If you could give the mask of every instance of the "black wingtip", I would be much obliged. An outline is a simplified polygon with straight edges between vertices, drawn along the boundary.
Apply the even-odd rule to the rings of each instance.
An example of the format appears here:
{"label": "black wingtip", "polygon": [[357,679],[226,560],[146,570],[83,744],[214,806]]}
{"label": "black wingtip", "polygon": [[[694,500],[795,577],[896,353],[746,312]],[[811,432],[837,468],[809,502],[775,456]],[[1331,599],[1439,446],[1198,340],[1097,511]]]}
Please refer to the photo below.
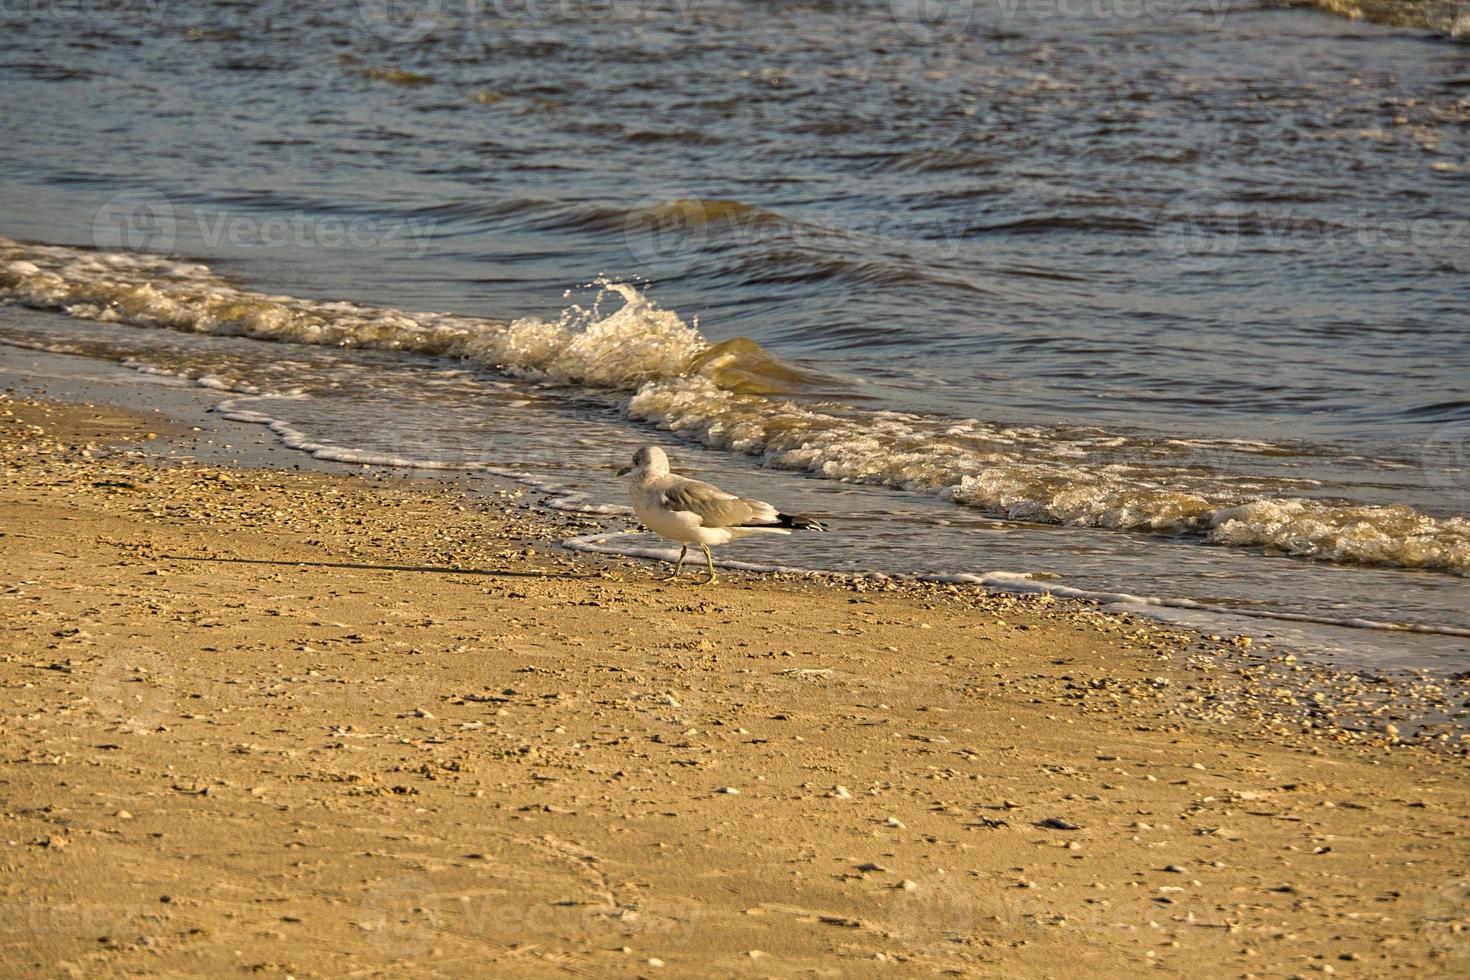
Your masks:
{"label": "black wingtip", "polygon": [[806,515],[796,515],[778,514],[779,526],[784,528],[819,531],[827,531],[826,527],[814,518]]}

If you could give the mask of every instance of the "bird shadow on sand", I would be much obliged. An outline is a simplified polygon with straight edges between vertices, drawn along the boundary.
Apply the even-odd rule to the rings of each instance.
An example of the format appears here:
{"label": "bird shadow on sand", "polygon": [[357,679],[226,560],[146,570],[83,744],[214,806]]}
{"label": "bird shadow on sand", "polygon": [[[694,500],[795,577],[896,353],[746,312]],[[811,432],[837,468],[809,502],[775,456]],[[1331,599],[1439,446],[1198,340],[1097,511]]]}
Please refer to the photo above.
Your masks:
{"label": "bird shadow on sand", "polygon": [[363,563],[213,557],[182,555],[164,555],[163,559],[176,561],[273,566],[285,568],[314,568],[464,575],[534,579],[559,580],[595,579],[600,577],[599,573],[569,573],[422,565],[398,565]]}

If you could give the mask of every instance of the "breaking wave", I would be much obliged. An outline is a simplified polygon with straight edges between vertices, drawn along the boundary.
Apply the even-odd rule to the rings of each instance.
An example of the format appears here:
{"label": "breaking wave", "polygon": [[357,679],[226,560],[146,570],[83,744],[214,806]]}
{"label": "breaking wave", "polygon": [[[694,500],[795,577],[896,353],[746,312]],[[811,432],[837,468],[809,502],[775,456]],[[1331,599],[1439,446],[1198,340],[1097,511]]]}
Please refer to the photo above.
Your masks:
{"label": "breaking wave", "polygon": [[[1435,517],[1406,507],[1310,497],[1311,483],[1227,472],[1194,458],[1207,443],[1119,435],[1096,427],[1018,426],[860,409],[798,396],[814,391],[821,377],[785,363],[744,337],[713,344],[672,310],[662,309],[632,284],[606,282],[590,307],[570,306],[556,321],[530,317],[507,322],[447,313],[423,313],[265,294],[237,287],[201,265],[161,257],[26,244],[0,238],[0,298],[96,321],[283,342],[402,351],[464,359],[504,373],[627,393],[626,414],[714,447],[757,457],[767,466],[929,494],[1013,520],[1195,536],[1210,543],[1342,563],[1374,564],[1470,575],[1470,522],[1462,517]],[[1232,453],[1255,451],[1246,443],[1221,443]]]}
{"label": "breaking wave", "polygon": [[1384,25],[1427,28],[1441,37],[1458,42],[1470,41],[1470,12],[1461,0],[1313,0],[1314,5],[1329,13],[1355,20],[1363,20]]}

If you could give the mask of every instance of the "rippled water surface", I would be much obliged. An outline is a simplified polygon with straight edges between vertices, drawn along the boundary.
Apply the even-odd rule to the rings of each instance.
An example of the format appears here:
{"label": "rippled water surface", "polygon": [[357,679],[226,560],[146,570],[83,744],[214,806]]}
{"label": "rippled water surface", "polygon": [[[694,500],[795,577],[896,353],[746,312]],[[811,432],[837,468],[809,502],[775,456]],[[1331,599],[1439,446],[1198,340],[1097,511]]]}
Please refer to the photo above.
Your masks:
{"label": "rippled water surface", "polygon": [[[678,462],[742,490],[829,515],[836,534],[730,547],[730,557],[795,565],[964,575],[1172,603],[1155,612],[1358,659],[1465,668],[1470,655],[1470,46],[1456,43],[1456,4],[1403,4],[1354,20],[1302,6],[1218,2],[776,3],[692,2],[146,4],[0,7],[0,297],[0,340],[177,374],[222,389],[223,411],[274,425],[287,444],[338,458],[511,470],[572,506],[622,502],[609,468],[647,440],[670,444]],[[613,535],[586,544],[638,551],[647,540]]]}

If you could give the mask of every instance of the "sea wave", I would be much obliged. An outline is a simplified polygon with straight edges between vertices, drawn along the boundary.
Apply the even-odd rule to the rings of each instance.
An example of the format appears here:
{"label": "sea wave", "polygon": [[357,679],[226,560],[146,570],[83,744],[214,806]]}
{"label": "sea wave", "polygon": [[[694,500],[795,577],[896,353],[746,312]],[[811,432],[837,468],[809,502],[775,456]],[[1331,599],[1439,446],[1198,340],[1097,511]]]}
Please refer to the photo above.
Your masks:
{"label": "sea wave", "polygon": [[[613,312],[572,306],[555,322],[532,317],[506,322],[447,313],[409,312],[345,302],[329,302],[255,292],[237,286],[211,272],[205,265],[134,253],[105,253],[73,248],[22,244],[0,237],[0,297],[93,320],[198,333],[240,336],[269,341],[400,351],[465,358],[508,372],[607,388],[630,388],[649,380],[683,375],[691,361],[710,347],[694,326],[687,325],[672,311],[660,309],[631,284],[604,283],[604,292],[618,295],[624,302]],[[711,365],[711,371],[728,370],[730,365]]]}
{"label": "sea wave", "polygon": [[[1199,445],[1113,433],[1087,426],[1007,426],[976,420],[869,411],[807,397],[822,378],[782,361],[745,337],[712,344],[699,330],[630,284],[605,282],[591,306],[569,306],[556,321],[530,317],[506,322],[447,313],[423,313],[263,294],[230,283],[204,266],[162,257],[26,244],[0,238],[0,298],[99,321],[274,341],[403,351],[462,358],[497,371],[626,393],[626,414],[713,447],[757,457],[767,466],[934,495],[1012,520],[1194,536],[1209,543],[1342,563],[1374,564],[1470,575],[1470,521],[1458,516],[1436,517],[1402,506],[1301,496],[1301,483],[1224,470],[1189,457]],[[1221,453],[1275,452],[1275,446],[1227,446]]]}
{"label": "sea wave", "polygon": [[1012,428],[886,413],[858,414],[722,391],[699,377],[645,383],[629,400],[629,414],[716,447],[760,457],[766,465],[818,474],[828,478],[937,494],[959,504],[1020,521],[1197,536],[1212,544],[1258,548],[1293,556],[1343,563],[1386,565],[1470,575],[1470,522],[1461,517],[1436,518],[1400,505],[1381,506],[1296,496],[1258,496],[1263,479],[1233,479],[1208,467],[1190,468],[1130,460],[1113,439],[1083,439],[1044,428]]}
{"label": "sea wave", "polygon": [[1470,12],[1463,0],[1312,0],[1314,5],[1328,12],[1351,19],[1393,26],[1402,26],[1427,28],[1442,37],[1461,42],[1470,41]]}

